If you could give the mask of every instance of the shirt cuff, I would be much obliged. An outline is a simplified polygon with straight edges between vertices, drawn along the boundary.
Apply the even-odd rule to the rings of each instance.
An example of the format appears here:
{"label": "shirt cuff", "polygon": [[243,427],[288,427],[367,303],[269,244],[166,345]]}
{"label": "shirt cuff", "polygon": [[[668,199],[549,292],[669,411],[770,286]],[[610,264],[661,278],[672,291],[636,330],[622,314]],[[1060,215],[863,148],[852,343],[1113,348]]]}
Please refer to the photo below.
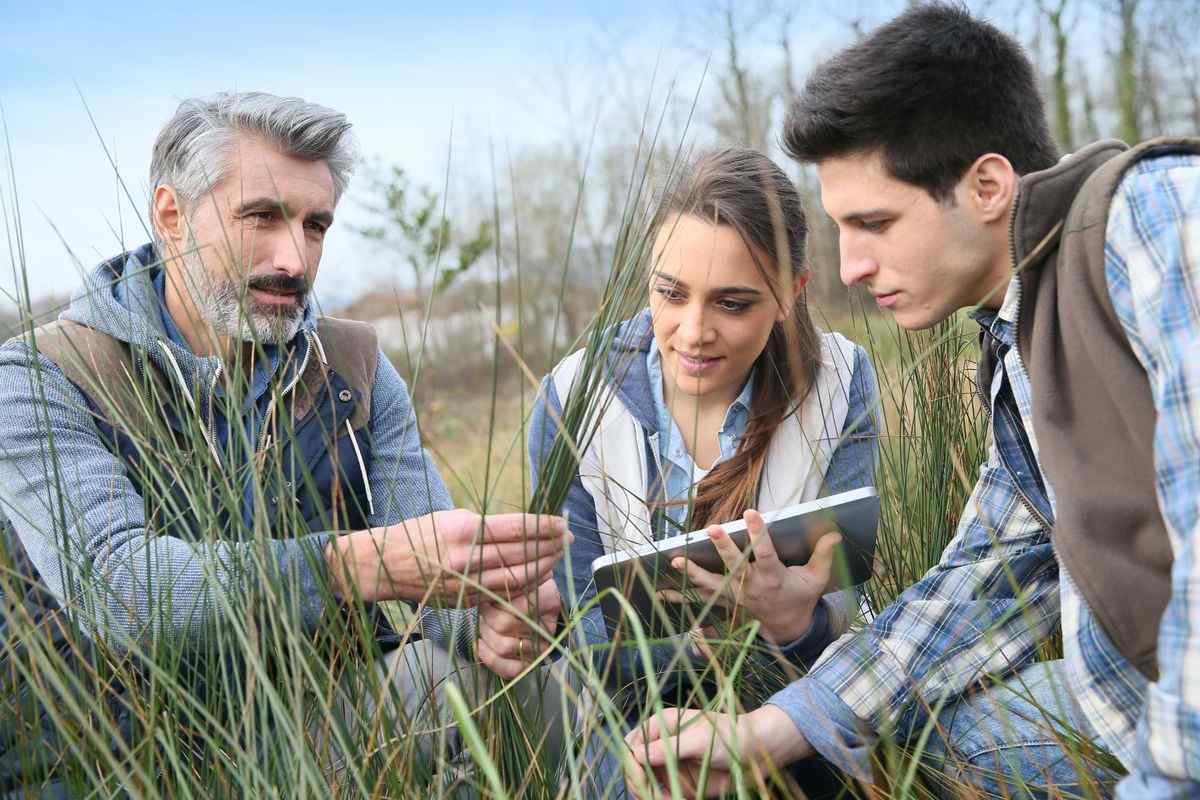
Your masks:
{"label": "shirt cuff", "polygon": [[466,608],[421,606],[418,611],[418,622],[422,637],[443,648],[449,653],[458,655],[467,659],[472,659],[474,645],[478,635],[478,623],[477,608]]}
{"label": "shirt cuff", "polygon": [[1122,779],[1117,785],[1115,796],[1118,800],[1182,800],[1200,796],[1200,785],[1193,781],[1173,779],[1158,775],[1135,772]]}
{"label": "shirt cuff", "polygon": [[815,660],[829,644],[831,627],[830,616],[826,600],[822,597],[814,608],[809,629],[802,636],[790,643],[779,647],[780,652],[790,660],[808,663]]}
{"label": "shirt cuff", "polygon": [[336,599],[329,571],[326,565],[324,552],[326,545],[337,536],[337,532],[323,532],[283,541],[277,558],[280,574],[284,576],[295,575],[294,581],[289,581],[284,585],[292,587],[300,613],[303,628],[310,631],[315,630],[325,618],[327,611],[336,605],[329,600]]}
{"label": "shirt cuff", "polygon": [[872,782],[870,755],[875,738],[869,729],[833,691],[812,678],[804,678],[791,684],[771,697],[767,702],[783,710],[816,751],[843,772],[860,781]]}

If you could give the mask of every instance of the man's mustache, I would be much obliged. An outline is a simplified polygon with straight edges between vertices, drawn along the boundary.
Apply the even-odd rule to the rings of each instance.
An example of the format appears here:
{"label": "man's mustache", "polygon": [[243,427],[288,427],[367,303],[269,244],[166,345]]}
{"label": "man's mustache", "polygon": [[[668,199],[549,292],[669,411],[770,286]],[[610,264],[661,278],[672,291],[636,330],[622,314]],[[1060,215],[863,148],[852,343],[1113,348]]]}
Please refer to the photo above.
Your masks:
{"label": "man's mustache", "polygon": [[294,295],[301,301],[306,295],[309,289],[308,282],[304,278],[279,274],[269,274],[251,278],[247,283],[248,288],[261,291]]}

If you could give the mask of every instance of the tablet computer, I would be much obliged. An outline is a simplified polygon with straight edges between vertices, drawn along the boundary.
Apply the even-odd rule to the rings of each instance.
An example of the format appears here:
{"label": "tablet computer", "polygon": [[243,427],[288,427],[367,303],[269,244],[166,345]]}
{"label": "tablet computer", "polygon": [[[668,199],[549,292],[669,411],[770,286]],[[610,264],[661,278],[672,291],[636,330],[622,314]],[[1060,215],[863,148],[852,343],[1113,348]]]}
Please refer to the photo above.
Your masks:
{"label": "tablet computer", "polygon": [[[706,611],[703,603],[667,603],[656,596],[659,589],[673,588],[688,596],[686,574],[669,566],[673,559],[683,556],[711,572],[725,573],[725,566],[706,531],[699,530],[603,555],[592,562],[592,569],[608,632],[615,637],[625,612],[614,591],[627,599],[649,635],[657,638],[684,633],[696,625],[706,624],[705,617],[724,613],[718,605]],[[762,514],[781,562],[789,566],[806,564],[819,537],[838,529],[843,539],[836,551],[830,590],[861,584],[871,576],[879,513],[879,500],[875,487],[865,487]],[[720,525],[742,551],[749,540],[744,520],[738,520]]]}

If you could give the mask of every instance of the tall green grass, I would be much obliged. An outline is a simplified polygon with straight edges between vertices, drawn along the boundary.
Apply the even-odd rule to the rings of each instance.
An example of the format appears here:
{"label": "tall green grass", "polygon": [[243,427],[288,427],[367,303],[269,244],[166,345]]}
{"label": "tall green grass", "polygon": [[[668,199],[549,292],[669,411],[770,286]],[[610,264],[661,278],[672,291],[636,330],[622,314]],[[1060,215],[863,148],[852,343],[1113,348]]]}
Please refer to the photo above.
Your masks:
{"label": "tall green grass", "polygon": [[[517,684],[477,674],[442,690],[448,716],[435,719],[371,713],[381,663],[364,606],[322,593],[325,622],[317,632],[302,630],[294,593],[268,553],[272,539],[305,529],[294,508],[263,501],[283,475],[277,453],[296,433],[285,420],[263,456],[259,443],[233,434],[220,454],[222,464],[252,462],[254,470],[228,470],[214,463],[197,426],[178,441],[150,414],[134,434],[148,514],[164,532],[173,524],[189,524],[201,548],[233,540],[248,545],[227,567],[244,578],[242,591],[221,591],[210,582],[205,607],[188,609],[204,619],[203,644],[185,643],[169,632],[177,586],[148,586],[161,617],[137,632],[90,638],[88,632],[109,629],[103,576],[72,544],[79,513],[69,496],[48,497],[64,562],[91,591],[82,591],[49,623],[36,624],[19,600],[26,592],[9,547],[0,547],[0,698],[6,759],[19,763],[27,783],[0,789],[35,796],[42,781],[59,780],[71,796],[100,798],[253,797],[439,798],[464,796],[561,798],[586,796],[595,768],[593,742],[619,760],[625,755],[620,732],[629,710],[603,666],[574,646],[580,608],[554,630],[542,630],[548,653],[522,680],[559,683],[559,700],[537,710]],[[877,485],[884,500],[875,576],[864,588],[866,604],[875,614],[937,561],[952,534],[985,450],[987,420],[968,379],[975,353],[971,327],[958,319],[921,334],[902,333],[873,315],[860,312],[840,326],[870,350],[880,377],[883,439]],[[557,512],[597,418],[601,369],[614,324],[637,310],[644,288],[637,265],[647,257],[652,155],[664,149],[651,136],[634,175],[602,305],[574,345],[586,349],[584,380],[592,383],[563,409],[561,435],[526,508]],[[797,673],[755,651],[754,623],[721,632],[712,661],[697,667],[681,641],[653,639],[634,624],[629,644],[645,662],[653,662],[652,647],[675,646],[674,661],[715,691],[671,700],[735,714],[751,709]],[[945,777],[922,766],[921,749],[931,727],[912,740],[883,742],[875,797],[923,797]],[[492,506],[493,462],[524,470],[524,427],[509,439],[490,437],[478,507]],[[491,430],[514,429],[496,418],[499,393],[512,390],[502,373],[523,369],[523,342],[497,333],[500,353],[491,380]],[[790,784],[779,770],[762,770],[748,761],[735,775],[739,796],[787,796]],[[1084,775],[1112,760],[1069,730],[1063,740]],[[14,190],[6,208],[13,272],[23,285],[26,276]],[[549,752],[544,743],[547,714],[560,717],[569,745],[564,753]],[[48,474],[65,476],[64,455],[50,436],[46,448]],[[398,605],[391,616],[409,640],[415,638],[414,617]],[[25,337],[35,346],[36,336],[27,290],[21,297]],[[538,376],[531,372],[516,384],[526,414]],[[155,382],[138,387],[147,404],[172,401]],[[669,703],[652,685],[642,715],[654,715]],[[236,419],[242,390],[234,382],[222,410]],[[259,502],[249,524],[240,518],[246,487]],[[665,776],[676,795],[682,785],[672,765]],[[950,781],[951,792],[969,795],[969,787]],[[676,159],[668,156],[659,167],[668,175]],[[38,393],[40,376],[33,370],[29,390]],[[51,639],[52,624],[62,625],[62,637]],[[585,177],[577,188],[583,204]]]}

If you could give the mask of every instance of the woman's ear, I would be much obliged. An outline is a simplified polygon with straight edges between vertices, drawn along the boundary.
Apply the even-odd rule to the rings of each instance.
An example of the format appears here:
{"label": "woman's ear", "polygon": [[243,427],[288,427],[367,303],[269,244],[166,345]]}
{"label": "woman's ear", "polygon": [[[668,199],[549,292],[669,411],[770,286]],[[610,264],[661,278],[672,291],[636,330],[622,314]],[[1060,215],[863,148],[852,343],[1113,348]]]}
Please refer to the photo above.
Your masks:
{"label": "woman's ear", "polygon": [[777,318],[780,322],[789,317],[796,302],[804,291],[811,277],[811,270],[806,268],[803,272],[793,273],[792,280],[792,303],[785,308],[781,308]]}
{"label": "woman's ear", "polygon": [[811,269],[806,267],[803,272],[796,273],[793,277],[793,299],[798,299],[805,289],[811,277]]}

